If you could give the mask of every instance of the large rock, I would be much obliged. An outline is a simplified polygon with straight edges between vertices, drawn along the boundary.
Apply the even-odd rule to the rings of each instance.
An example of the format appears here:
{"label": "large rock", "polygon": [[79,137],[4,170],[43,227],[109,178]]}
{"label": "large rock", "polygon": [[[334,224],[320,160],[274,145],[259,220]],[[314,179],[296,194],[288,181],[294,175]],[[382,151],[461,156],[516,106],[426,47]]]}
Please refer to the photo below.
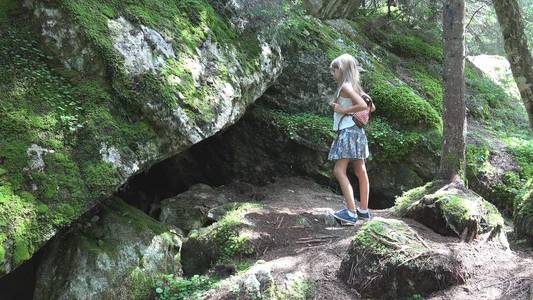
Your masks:
{"label": "large rock", "polygon": [[63,237],[56,238],[46,250],[38,270],[34,298],[39,299],[144,299],[150,292],[157,277],[161,274],[181,274],[180,254],[182,237],[169,227],[160,224],[135,208],[129,206],[118,199],[112,199],[110,204],[104,208],[99,218],[94,218],[80,230],[75,230]]}
{"label": "large rock", "polygon": [[438,233],[445,235],[450,235],[459,237],[463,240],[470,241],[482,234],[487,234],[489,238],[498,238],[506,245],[505,233],[503,231],[504,222],[502,217],[496,207],[472,191],[465,188],[462,184],[458,182],[447,184],[439,181],[435,181],[405,193],[396,200],[395,210],[398,215],[411,218],[431,228]]}
{"label": "large rock", "polygon": [[[81,0],[69,1],[60,0],[40,1],[27,0],[18,2],[8,20],[1,23],[0,55],[5,58],[0,61],[0,93],[4,96],[0,113],[0,177],[0,276],[6,274],[28,259],[49,239],[95,205],[98,199],[109,197],[134,174],[144,171],[155,163],[184,151],[193,145],[234,124],[282,71],[282,53],[273,38],[259,27],[235,27],[228,18],[214,10],[207,1],[197,1],[195,6],[177,2],[120,3],[112,1]],[[246,38],[241,38],[239,34],[246,31]]]}
{"label": "large rock", "polygon": [[338,276],[350,286],[355,288],[363,297],[384,299],[410,298],[413,294],[426,295],[453,285],[464,283],[466,275],[463,265],[450,250],[430,248],[420,236],[403,221],[392,219],[375,218],[358,229],[338,272]]}
{"label": "large rock", "polygon": [[187,191],[174,197],[162,200],[161,203],[161,213],[159,218],[162,223],[173,225],[183,230],[187,233],[191,230],[200,228],[205,226],[209,219],[208,214],[210,210],[227,202],[226,198],[223,193],[218,192],[209,186],[204,184],[198,184],[193,186]]}
{"label": "large rock", "polygon": [[187,237],[183,245],[182,255],[183,259],[183,270],[186,275],[200,274],[206,271],[211,267],[218,263],[224,263],[234,258],[248,257],[255,253],[255,248],[252,241],[258,237],[256,233],[252,230],[253,224],[246,218],[246,214],[254,211],[256,205],[250,204],[243,204],[235,209],[230,211],[217,222],[207,227],[201,228],[197,230],[192,230]]}
{"label": "large rock", "polygon": [[359,7],[362,2],[359,0],[305,0],[304,4],[309,13],[320,18],[328,19],[343,18],[352,18],[356,15],[356,11]]}

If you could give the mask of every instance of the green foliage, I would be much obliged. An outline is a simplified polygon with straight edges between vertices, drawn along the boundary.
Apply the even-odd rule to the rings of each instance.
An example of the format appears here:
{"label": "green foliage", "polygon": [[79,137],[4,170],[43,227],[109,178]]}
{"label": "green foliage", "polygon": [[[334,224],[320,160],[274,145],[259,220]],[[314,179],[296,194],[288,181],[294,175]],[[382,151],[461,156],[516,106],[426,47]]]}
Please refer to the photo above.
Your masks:
{"label": "green foliage", "polygon": [[156,299],[161,300],[168,300],[172,299],[177,300],[187,300],[202,299],[203,294],[208,290],[214,287],[219,280],[205,276],[194,275],[189,279],[181,278],[172,274],[170,275],[166,275],[156,282],[156,286],[154,287],[156,295]]}

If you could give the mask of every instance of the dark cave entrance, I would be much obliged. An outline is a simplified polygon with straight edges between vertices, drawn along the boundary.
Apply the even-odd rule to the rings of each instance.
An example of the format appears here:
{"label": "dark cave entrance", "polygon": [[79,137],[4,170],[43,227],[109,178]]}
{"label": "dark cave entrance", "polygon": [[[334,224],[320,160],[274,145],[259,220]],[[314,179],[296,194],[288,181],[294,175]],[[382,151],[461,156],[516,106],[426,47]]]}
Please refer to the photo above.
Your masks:
{"label": "dark cave entrance", "polygon": [[[328,188],[339,195],[341,191],[335,178],[317,172],[318,168],[312,164],[326,163],[327,154],[303,146],[289,139],[286,135],[259,118],[254,109],[262,105],[260,98],[257,103],[251,106],[243,117],[234,125],[192,146],[187,150],[154,165],[147,170],[134,176],[118,190],[117,195],[132,205],[142,210],[157,219],[160,211],[159,206],[160,201],[186,191],[194,184],[201,183],[216,187],[228,184],[235,180],[261,186],[273,181],[277,178],[289,176],[300,176],[307,177]],[[371,187],[370,196],[370,209],[381,209],[391,207],[394,203],[394,196]],[[348,173],[357,198],[358,195],[357,179],[350,167]]]}

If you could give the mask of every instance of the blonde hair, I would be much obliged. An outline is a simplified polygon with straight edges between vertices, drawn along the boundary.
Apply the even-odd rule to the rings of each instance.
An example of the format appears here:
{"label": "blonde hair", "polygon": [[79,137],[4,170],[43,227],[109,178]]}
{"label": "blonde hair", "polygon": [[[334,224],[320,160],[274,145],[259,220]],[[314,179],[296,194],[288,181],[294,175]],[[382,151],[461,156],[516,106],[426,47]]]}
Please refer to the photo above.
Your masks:
{"label": "blonde hair", "polygon": [[330,68],[333,69],[338,68],[341,72],[341,79],[337,82],[338,88],[336,96],[339,96],[343,83],[350,83],[356,93],[361,94],[363,90],[360,84],[360,79],[359,72],[357,68],[358,63],[356,59],[352,55],[348,54],[343,54],[331,61]]}

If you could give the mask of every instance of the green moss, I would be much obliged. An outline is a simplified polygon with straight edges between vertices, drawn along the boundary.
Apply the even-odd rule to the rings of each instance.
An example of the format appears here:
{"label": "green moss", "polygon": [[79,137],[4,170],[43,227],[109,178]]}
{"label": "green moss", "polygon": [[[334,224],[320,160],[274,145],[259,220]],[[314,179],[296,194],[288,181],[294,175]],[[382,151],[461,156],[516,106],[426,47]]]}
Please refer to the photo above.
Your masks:
{"label": "green moss", "polygon": [[34,252],[30,250],[27,241],[23,240],[15,240],[13,256],[12,259],[14,264],[17,265],[31,258],[31,253]]}
{"label": "green moss", "polygon": [[453,195],[447,196],[442,196],[439,201],[443,202],[442,208],[444,212],[446,219],[449,221],[461,223],[467,223],[465,222],[471,218],[471,212],[465,204],[463,199],[457,196]]}
{"label": "green moss", "polygon": [[[2,266],[4,262],[5,256],[5,252],[4,243],[7,238],[5,234],[0,234],[0,266]],[[1,223],[0,225],[1,227]]]}
{"label": "green moss", "polygon": [[396,124],[413,128],[431,129],[442,130],[442,121],[438,113],[429,103],[413,92],[410,87],[398,83],[392,84],[381,73],[375,72],[371,72],[365,80],[370,86],[368,93],[373,99],[376,105],[376,114],[383,117]]}
{"label": "green moss", "polygon": [[409,36],[394,34],[386,35],[386,39],[390,42],[389,48],[394,52],[400,55],[405,57],[416,58],[424,58],[428,60],[434,60],[438,62],[443,62],[443,51],[441,45],[433,45],[427,42],[416,36]]}
{"label": "green moss", "polygon": [[309,15],[306,15],[303,11],[295,10],[278,26],[279,34],[279,41],[281,45],[295,47],[310,52],[321,53],[325,53],[330,61],[342,54],[347,53],[351,54],[356,57],[361,56],[361,48],[354,42],[352,38],[343,33],[336,30],[331,26],[325,24],[319,19]]}
{"label": "green moss", "polygon": [[228,212],[217,224],[214,239],[217,243],[220,250],[222,251],[219,258],[219,262],[225,262],[237,255],[248,256],[253,254],[254,249],[250,246],[249,239],[246,235],[239,231],[239,226],[242,222],[243,217],[250,209],[260,207],[256,204],[246,203],[241,205],[237,208]]}
{"label": "green moss", "polygon": [[110,189],[117,185],[118,181],[118,172],[115,167],[106,162],[101,161],[97,162],[89,162],[83,165],[83,175],[85,183],[91,191],[94,196],[99,197],[103,196],[108,194]]}
{"label": "green moss", "polygon": [[487,143],[482,143],[478,145],[467,145],[466,149],[466,153],[467,171],[468,172],[473,175],[477,174],[482,171],[487,169],[486,165],[489,158],[490,152],[489,147]]}
{"label": "green moss", "polygon": [[327,149],[332,141],[335,137],[335,134],[332,130],[331,119],[324,117],[307,113],[303,113],[291,115],[281,111],[266,110],[261,110],[262,118],[266,120],[270,120],[272,124],[278,128],[288,136],[288,138],[297,142],[314,148]]}
{"label": "green moss", "polygon": [[429,73],[423,65],[414,63],[410,63],[407,68],[410,72],[412,77],[416,82],[416,86],[417,90],[423,94],[428,100],[432,107],[440,114],[442,114],[443,102],[443,90],[442,81],[440,78],[436,78]]}
{"label": "green moss", "polygon": [[[226,20],[215,11],[207,1],[201,0],[172,1],[168,0],[154,2],[128,3],[117,2],[112,0],[100,1],[93,0],[85,1],[75,1],[61,1],[61,6],[80,27],[82,34],[94,47],[112,72],[113,80],[112,86],[120,96],[130,102],[132,109],[139,109],[148,101],[159,101],[169,108],[174,108],[179,105],[195,123],[204,124],[212,120],[218,101],[209,99],[217,97],[205,97],[209,94],[215,96],[215,87],[193,82],[193,70],[183,63],[197,56],[196,48],[209,39],[220,45],[223,50],[227,46],[233,46],[246,74],[260,70],[256,60],[260,52],[259,41],[255,39],[243,38],[236,35]],[[178,57],[168,61],[168,65],[158,74],[148,73],[136,78],[134,82],[127,76],[122,66],[121,59],[114,50],[109,36],[107,24],[108,20],[122,15],[131,22],[151,27],[166,36],[173,37],[172,45]],[[220,71],[217,75],[221,81],[230,81],[229,74]]]}
{"label": "green moss", "polygon": [[396,248],[391,247],[391,243],[398,246],[405,245],[410,248],[410,254],[424,251],[423,246],[417,247],[418,240],[412,238],[407,224],[399,220],[391,219],[380,219],[374,219],[364,224],[356,233],[352,241],[358,251],[366,252],[370,252],[376,255],[385,256],[391,256],[391,259],[401,259],[402,256],[409,255],[405,252],[398,252]]}
{"label": "green moss", "polygon": [[408,209],[412,204],[420,199],[425,195],[429,194],[441,185],[437,182],[432,181],[427,183],[423,186],[417,187],[405,192],[399,197],[396,198],[395,203],[394,210],[397,215],[402,216],[406,214]]}
{"label": "green moss", "polygon": [[503,226],[504,224],[504,220],[502,216],[494,204],[490,203],[487,201],[483,201],[483,208],[485,209],[486,213],[487,222],[493,227],[499,225]]}
{"label": "green moss", "polygon": [[396,162],[405,159],[415,151],[419,151],[424,149],[437,156],[440,149],[441,141],[442,137],[440,131],[431,131],[427,132],[411,131],[399,128],[393,126],[382,118],[378,116],[372,118],[369,124],[365,129],[368,138],[369,146],[371,150],[372,159],[382,162]]}

